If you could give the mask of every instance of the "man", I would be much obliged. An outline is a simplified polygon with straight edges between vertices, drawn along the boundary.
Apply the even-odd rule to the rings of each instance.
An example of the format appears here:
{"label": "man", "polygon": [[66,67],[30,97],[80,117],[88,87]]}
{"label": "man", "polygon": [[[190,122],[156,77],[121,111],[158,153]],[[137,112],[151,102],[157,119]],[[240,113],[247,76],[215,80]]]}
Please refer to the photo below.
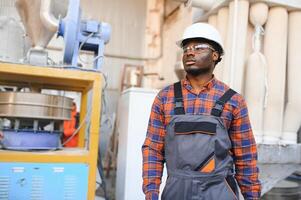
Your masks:
{"label": "man", "polygon": [[167,87],[159,92],[154,101],[151,112],[146,138],[142,147],[143,155],[143,189],[147,200],[158,200],[159,192],[164,161],[167,165],[168,177],[161,199],[166,200],[229,200],[238,199],[238,185],[246,200],[260,199],[261,186],[258,179],[257,156],[257,150],[250,123],[246,103],[242,96],[229,88],[226,84],[216,79],[213,74],[214,66],[220,61],[224,51],[220,36],[216,29],[209,24],[201,23],[196,23],[186,29],[182,40],[176,43],[183,48],[183,64],[187,75],[185,79]]}

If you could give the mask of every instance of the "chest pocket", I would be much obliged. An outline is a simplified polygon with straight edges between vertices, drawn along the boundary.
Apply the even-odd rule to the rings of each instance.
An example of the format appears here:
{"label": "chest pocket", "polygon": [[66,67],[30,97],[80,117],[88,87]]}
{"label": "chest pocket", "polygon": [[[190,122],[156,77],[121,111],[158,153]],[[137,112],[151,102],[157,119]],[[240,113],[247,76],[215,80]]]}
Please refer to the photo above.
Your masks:
{"label": "chest pocket", "polygon": [[216,124],[211,122],[176,122],[175,125],[175,134],[177,135],[181,135],[198,134],[202,134],[215,135],[216,133]]}
{"label": "chest pocket", "polygon": [[196,122],[183,121],[179,122],[176,122],[174,127],[175,137],[177,147],[176,147],[178,159],[177,160],[177,168],[180,169],[190,170],[203,172],[208,173],[213,171],[215,167],[215,148],[216,130],[217,124],[210,122]]}

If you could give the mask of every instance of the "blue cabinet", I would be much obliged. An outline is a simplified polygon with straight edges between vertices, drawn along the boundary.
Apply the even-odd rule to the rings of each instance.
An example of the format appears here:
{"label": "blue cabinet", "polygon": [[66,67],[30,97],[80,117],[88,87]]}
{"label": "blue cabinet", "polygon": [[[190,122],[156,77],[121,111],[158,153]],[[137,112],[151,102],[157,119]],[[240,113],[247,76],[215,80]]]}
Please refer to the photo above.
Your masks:
{"label": "blue cabinet", "polygon": [[88,180],[88,165],[84,164],[69,164],[60,163],[56,164],[38,163],[0,163],[0,200],[87,200]]}

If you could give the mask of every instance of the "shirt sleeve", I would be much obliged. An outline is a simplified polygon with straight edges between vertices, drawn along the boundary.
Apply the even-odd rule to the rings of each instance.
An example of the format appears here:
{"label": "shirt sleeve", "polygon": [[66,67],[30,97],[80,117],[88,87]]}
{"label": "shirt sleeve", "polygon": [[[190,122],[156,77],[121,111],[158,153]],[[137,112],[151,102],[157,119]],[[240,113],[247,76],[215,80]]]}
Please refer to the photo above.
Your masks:
{"label": "shirt sleeve", "polygon": [[234,118],[231,123],[229,135],[230,135],[232,141],[233,149],[232,149],[236,173],[235,177],[237,181],[243,195],[246,200],[250,200],[259,199],[261,194],[261,184],[258,178],[259,171],[257,165],[257,149],[251,126],[248,114],[247,106],[245,101],[242,97],[238,107],[234,109]]}
{"label": "shirt sleeve", "polygon": [[143,161],[143,191],[146,195],[145,200],[158,200],[159,191],[163,169],[164,163],[164,143],[165,129],[164,122],[163,107],[161,99],[159,95],[155,99],[152,107],[148,127],[147,131],[146,138],[142,147]]}

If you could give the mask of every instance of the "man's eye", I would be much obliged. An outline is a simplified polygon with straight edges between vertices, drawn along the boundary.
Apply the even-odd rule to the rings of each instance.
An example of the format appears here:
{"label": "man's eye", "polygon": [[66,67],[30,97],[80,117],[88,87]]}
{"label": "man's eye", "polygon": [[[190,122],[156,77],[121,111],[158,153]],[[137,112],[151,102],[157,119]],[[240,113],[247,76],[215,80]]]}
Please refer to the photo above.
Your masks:
{"label": "man's eye", "polygon": [[195,50],[199,51],[197,50],[201,51],[199,50],[204,50],[206,48],[202,47],[195,47]]}

